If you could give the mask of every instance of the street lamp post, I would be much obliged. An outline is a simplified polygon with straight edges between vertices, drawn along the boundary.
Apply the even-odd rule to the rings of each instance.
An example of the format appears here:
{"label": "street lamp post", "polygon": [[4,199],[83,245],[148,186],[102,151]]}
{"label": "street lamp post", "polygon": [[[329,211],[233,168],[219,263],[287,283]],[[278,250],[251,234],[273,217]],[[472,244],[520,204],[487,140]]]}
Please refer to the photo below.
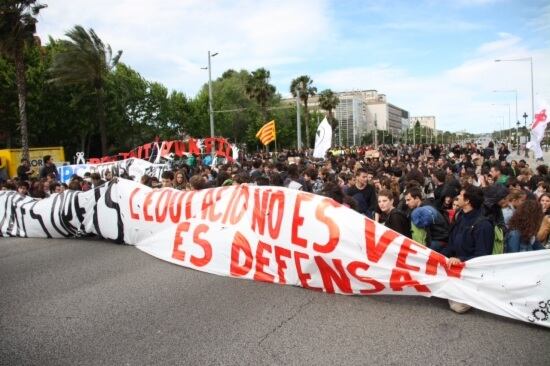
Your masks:
{"label": "street lamp post", "polygon": [[[526,113],[528,112],[523,112],[523,127],[525,127],[525,132],[527,133],[527,117],[529,117],[530,116]],[[526,142],[525,145],[525,157],[527,158],[529,157],[529,153],[527,147],[527,135],[525,137]]]}
{"label": "street lamp post", "polygon": [[496,59],[495,62],[520,62],[529,61],[530,63],[530,67],[531,87],[531,102],[532,116],[534,116],[534,86],[533,65],[533,58],[531,57],[525,57],[527,58],[507,59]]}
{"label": "street lamp post", "polygon": [[375,129],[374,141],[375,145],[375,149],[378,149],[378,145],[377,130],[377,114],[375,113],[374,125]]}
{"label": "street lamp post", "polygon": [[510,93],[514,93],[515,95],[515,118],[517,122],[519,122],[518,113],[518,94],[517,89],[514,89],[510,90],[493,90],[493,92]]}
{"label": "street lamp post", "polygon": [[519,119],[516,123],[516,135],[517,151],[518,157],[520,153],[519,133],[519,128],[520,124]]}
{"label": "street lamp post", "polygon": [[[301,115],[300,108],[300,94],[299,89],[296,89],[296,95],[297,115],[297,149],[300,151],[302,147],[301,136],[301,128],[300,113]],[[340,147],[342,143],[341,138],[341,132],[340,127],[338,131],[339,137],[339,141]]]}
{"label": "street lamp post", "polygon": [[[494,106],[508,106],[508,120],[509,136],[509,140],[511,140],[511,108],[509,103],[503,103],[499,104],[491,104]],[[502,140],[502,135],[501,138]]]}
{"label": "street lamp post", "polygon": [[[534,118],[534,85],[533,64],[533,58],[531,57],[525,57],[527,58],[507,59],[496,59],[495,62],[521,62],[528,61],[530,62],[530,66],[531,96],[531,104],[532,118]],[[526,147],[525,152],[525,157],[528,157],[528,150]],[[526,127],[526,123],[525,121],[525,125]],[[525,113],[524,116],[526,115]]]}
{"label": "street lamp post", "polygon": [[215,136],[214,122],[213,103],[212,87],[211,70],[211,58],[219,54],[217,52],[212,54],[211,55],[211,51],[208,51],[208,67],[207,65],[209,80],[208,86],[209,90],[209,107],[210,127],[211,137],[214,138]]}

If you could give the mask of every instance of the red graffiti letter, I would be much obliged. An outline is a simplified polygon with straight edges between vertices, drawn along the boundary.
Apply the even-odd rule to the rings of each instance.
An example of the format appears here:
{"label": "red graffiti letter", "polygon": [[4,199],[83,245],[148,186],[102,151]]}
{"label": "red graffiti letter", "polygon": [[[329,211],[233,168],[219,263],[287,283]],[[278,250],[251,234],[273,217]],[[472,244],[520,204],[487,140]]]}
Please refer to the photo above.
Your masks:
{"label": "red graffiti letter", "polygon": [[[244,276],[251,270],[253,261],[251,248],[246,238],[240,233],[236,232],[232,245],[231,256],[230,274],[233,276]],[[245,262],[242,266],[240,263],[241,252],[244,253],[245,258]]]}
{"label": "red graffiti letter", "polygon": [[200,237],[201,233],[206,233],[209,229],[208,225],[203,224],[199,224],[194,230],[193,239],[194,243],[198,245],[202,248],[204,252],[204,256],[202,258],[193,256],[190,257],[190,262],[194,265],[198,267],[202,267],[209,263],[212,257],[212,248],[210,243],[206,240]]}
{"label": "red graffiti letter", "polygon": [[151,215],[149,215],[148,210],[149,206],[152,202],[152,195],[156,192],[152,191],[150,192],[148,192],[145,197],[144,204],[143,208],[144,218],[146,221],[153,221],[153,216]]}
{"label": "red graffiti letter", "polygon": [[329,217],[325,215],[325,209],[329,206],[337,207],[332,199],[326,199],[322,200],[320,204],[317,206],[316,213],[316,218],[327,226],[329,235],[329,239],[327,243],[323,245],[316,243],[313,244],[313,249],[321,253],[329,253],[333,251],[336,247],[339,241],[340,231],[338,225]]}
{"label": "red graffiti letter", "polygon": [[133,203],[132,205],[135,195],[142,189],[138,187],[139,188],[135,188],[131,193],[129,197],[129,202],[130,214],[132,219],[139,220],[139,214],[135,212],[134,213],[133,207]]}
{"label": "red graffiti letter", "polygon": [[294,252],[295,265],[296,267],[298,277],[301,283],[302,287],[314,290],[321,291],[322,289],[317,287],[313,287],[308,284],[308,280],[311,279],[311,275],[308,273],[303,272],[301,264],[301,259],[309,259],[309,255],[302,253],[298,252]]}
{"label": "red graffiti letter", "polygon": [[277,264],[278,268],[279,283],[284,284],[286,283],[285,274],[284,276],[284,271],[287,267],[286,262],[281,258],[285,257],[290,259],[291,257],[291,251],[282,247],[274,246],[275,260]]}
{"label": "red graffiti letter", "polygon": [[417,254],[418,252],[410,247],[415,246],[422,248],[422,247],[411,240],[406,238],[400,248],[396,263],[396,266],[404,269],[419,272],[420,268],[406,263],[407,258],[409,254]]}
{"label": "red graffiti letter", "polygon": [[304,221],[304,217],[300,216],[300,210],[302,201],[310,201],[313,199],[310,195],[302,193],[298,193],[296,198],[292,223],[292,229],[291,240],[293,244],[303,247],[307,247],[307,240],[298,236],[298,231],[299,227],[303,225]]}
{"label": "red graffiti letter", "polygon": [[264,266],[269,266],[269,258],[264,256],[264,251],[265,251],[271,254],[272,250],[271,246],[261,241],[259,241],[257,245],[256,252],[256,270],[253,278],[255,280],[267,282],[274,282],[274,276],[265,272],[264,270]]}
{"label": "red graffiti letter", "polygon": [[314,259],[318,267],[321,274],[322,279],[325,290],[329,293],[334,293],[335,291],[333,284],[333,281],[343,293],[352,293],[351,284],[350,280],[347,276],[341,261],[340,259],[332,259],[335,269],[335,270],[326,262],[319,256],[315,256]]}
{"label": "red graffiti letter", "polygon": [[380,292],[386,287],[383,284],[376,280],[368,276],[363,276],[358,274],[357,271],[359,269],[367,271],[369,267],[369,265],[365,263],[355,261],[348,264],[347,269],[353,277],[362,282],[369,284],[373,286],[373,288],[368,290],[360,290],[359,292],[362,294],[372,294]]}
{"label": "red graffiti letter", "polygon": [[366,242],[367,258],[371,261],[377,263],[384,254],[386,252],[387,248],[392,241],[400,235],[395,232],[386,229],[378,241],[377,243],[375,240],[375,233],[376,223],[368,218],[365,218],[365,238]]}
{"label": "red graffiti letter", "polygon": [[179,250],[179,246],[183,244],[182,232],[186,232],[188,231],[190,226],[189,222],[182,222],[177,226],[174,243],[173,248],[172,257],[181,261],[183,261],[185,257],[185,252]]}
{"label": "red graffiti letter", "polygon": [[426,286],[421,284],[417,281],[413,279],[409,272],[397,268],[393,268],[390,280],[390,287],[395,291],[402,291],[404,287],[408,286],[412,286],[419,292],[426,292],[428,293],[432,291]]}
{"label": "red graffiti letter", "polygon": [[464,261],[457,265],[455,265],[450,268],[447,267],[447,258],[444,256],[434,251],[431,251],[426,265],[426,274],[431,275],[437,275],[438,265],[444,268],[446,272],[447,276],[452,277],[461,278],[461,273],[465,266]]}

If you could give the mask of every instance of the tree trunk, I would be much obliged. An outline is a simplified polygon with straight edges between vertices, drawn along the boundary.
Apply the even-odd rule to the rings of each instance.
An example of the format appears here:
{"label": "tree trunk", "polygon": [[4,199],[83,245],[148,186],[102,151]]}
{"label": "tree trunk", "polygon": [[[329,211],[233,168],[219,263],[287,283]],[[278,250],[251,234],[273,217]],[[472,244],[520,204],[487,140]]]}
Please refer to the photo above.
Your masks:
{"label": "tree trunk", "polygon": [[22,151],[21,156],[22,159],[29,159],[28,125],[26,109],[26,97],[27,95],[26,88],[25,65],[22,50],[18,49],[15,52],[15,58],[16,78],[19,107],[19,115],[20,119],[19,126],[21,134],[21,147]]}
{"label": "tree trunk", "polygon": [[306,149],[309,149],[310,146],[309,141],[310,141],[309,138],[309,114],[307,100],[308,99],[304,100],[304,104],[305,124],[305,134],[306,140],[305,138]]}
{"label": "tree trunk", "polygon": [[103,87],[96,88],[96,103],[97,109],[96,111],[99,129],[101,142],[101,148],[102,156],[107,156],[107,137],[105,116],[104,103],[104,91]]}
{"label": "tree trunk", "polygon": [[266,105],[262,103],[261,109],[262,111],[262,115],[264,120],[263,123],[269,122],[268,121],[268,112],[267,107]]}
{"label": "tree trunk", "polygon": [[86,141],[87,133],[83,131],[81,131],[80,138],[80,152],[85,152],[86,150]]}

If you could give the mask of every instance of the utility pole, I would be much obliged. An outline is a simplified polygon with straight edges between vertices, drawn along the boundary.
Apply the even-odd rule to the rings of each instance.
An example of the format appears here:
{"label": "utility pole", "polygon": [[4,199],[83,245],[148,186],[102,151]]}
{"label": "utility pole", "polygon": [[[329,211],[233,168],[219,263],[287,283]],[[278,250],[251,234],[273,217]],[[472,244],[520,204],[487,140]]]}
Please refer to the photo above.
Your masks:
{"label": "utility pole", "polygon": [[301,136],[301,128],[300,113],[301,115],[300,106],[300,94],[298,89],[296,89],[296,93],[297,113],[297,149],[300,150],[302,149]]}
{"label": "utility pole", "polygon": [[[215,134],[214,123],[213,100],[212,86],[211,71],[211,58],[217,56],[218,52],[211,54],[211,51],[208,51],[208,67],[200,69],[208,69],[208,80],[209,102],[209,108],[210,130],[210,134],[212,139],[212,143],[215,144],[214,141]],[[211,145],[211,151],[212,161],[214,164],[215,152],[215,146]]]}
{"label": "utility pole", "polygon": [[214,116],[212,103],[213,103],[212,87],[211,72],[211,58],[217,55],[218,53],[211,54],[211,51],[208,51],[208,71],[209,81],[208,85],[209,89],[209,106],[210,126],[211,138],[215,138],[214,121]]}
{"label": "utility pole", "polygon": [[374,132],[375,132],[374,138],[375,144],[375,149],[378,149],[378,145],[377,130],[377,116],[375,112],[375,116],[374,123],[375,128]]}

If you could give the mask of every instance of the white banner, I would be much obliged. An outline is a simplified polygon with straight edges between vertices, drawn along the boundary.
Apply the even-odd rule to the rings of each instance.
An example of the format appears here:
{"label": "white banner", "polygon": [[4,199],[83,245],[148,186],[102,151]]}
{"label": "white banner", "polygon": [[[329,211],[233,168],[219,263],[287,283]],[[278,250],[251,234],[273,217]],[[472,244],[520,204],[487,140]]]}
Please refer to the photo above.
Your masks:
{"label": "white banner", "polygon": [[543,99],[538,97],[537,100],[538,107],[531,126],[530,137],[531,137],[530,141],[526,144],[526,148],[534,150],[534,155],[536,159],[543,159],[543,153],[540,145],[544,137],[546,128],[549,121],[548,117],[548,113],[550,113],[550,109],[548,103]]}
{"label": "white banner", "polygon": [[68,183],[73,175],[77,175],[83,178],[85,173],[99,173],[102,179],[107,171],[111,172],[112,176],[118,177],[124,174],[128,174],[128,176],[133,177],[135,181],[139,181],[143,175],[148,175],[160,179],[162,174],[165,170],[169,170],[169,166],[166,164],[154,164],[142,159],[136,158],[130,158],[128,159],[97,164],[88,164],[66,165],[58,167],[59,179],[62,183]]}
{"label": "white banner", "polygon": [[131,181],[121,180],[88,192],[69,191],[41,200],[24,197],[13,191],[0,191],[0,233],[4,236],[39,237],[67,237],[90,233],[136,246],[141,250],[164,260],[183,266],[215,274],[297,286],[326,292],[358,295],[391,294],[433,296],[454,300],[493,313],[550,328],[550,254],[548,250],[480,257],[450,268],[445,257],[400,235],[325,197],[279,187],[231,186],[199,191],[179,191],[172,189],[152,189]]}
{"label": "white banner", "polygon": [[313,158],[324,158],[327,151],[330,149],[332,141],[332,129],[326,117],[325,117],[318,127],[316,133],[315,145],[314,149]]}

